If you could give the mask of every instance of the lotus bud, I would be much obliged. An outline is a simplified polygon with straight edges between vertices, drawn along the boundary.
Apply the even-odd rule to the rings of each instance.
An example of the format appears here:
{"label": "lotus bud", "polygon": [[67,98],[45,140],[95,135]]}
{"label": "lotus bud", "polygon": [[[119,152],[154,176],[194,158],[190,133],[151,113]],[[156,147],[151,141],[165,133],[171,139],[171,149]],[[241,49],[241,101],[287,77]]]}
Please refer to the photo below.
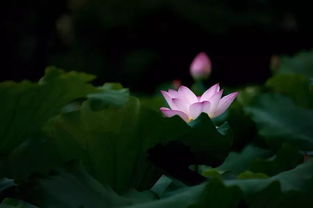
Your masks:
{"label": "lotus bud", "polygon": [[200,52],[194,59],[191,64],[190,68],[190,72],[192,76],[195,80],[204,79],[209,78],[207,77],[211,74],[211,70],[212,66],[210,58],[204,52]]}

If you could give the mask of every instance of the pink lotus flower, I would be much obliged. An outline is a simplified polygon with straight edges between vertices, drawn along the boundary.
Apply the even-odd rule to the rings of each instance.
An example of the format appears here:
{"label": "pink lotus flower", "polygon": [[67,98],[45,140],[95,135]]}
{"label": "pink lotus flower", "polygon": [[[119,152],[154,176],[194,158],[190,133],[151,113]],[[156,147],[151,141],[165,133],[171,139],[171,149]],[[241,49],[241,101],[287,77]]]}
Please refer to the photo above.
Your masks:
{"label": "pink lotus flower", "polygon": [[211,61],[207,55],[203,52],[201,52],[195,57],[191,64],[190,68],[190,72],[193,78],[197,80],[198,79],[202,79],[206,78],[210,75],[212,66]]}
{"label": "pink lotus flower", "polygon": [[226,111],[226,110],[234,100],[238,94],[238,92],[235,92],[223,97],[222,96],[223,92],[220,88],[219,84],[216,84],[210,88],[202,94],[202,96],[197,97],[188,87],[182,86],[177,91],[170,89],[167,91],[160,91],[166,100],[170,108],[166,108],[164,107],[160,108],[161,112],[167,117],[172,117],[176,115],[180,116],[184,121],[189,122],[196,119],[202,112],[206,113],[210,118],[214,118],[220,115]]}

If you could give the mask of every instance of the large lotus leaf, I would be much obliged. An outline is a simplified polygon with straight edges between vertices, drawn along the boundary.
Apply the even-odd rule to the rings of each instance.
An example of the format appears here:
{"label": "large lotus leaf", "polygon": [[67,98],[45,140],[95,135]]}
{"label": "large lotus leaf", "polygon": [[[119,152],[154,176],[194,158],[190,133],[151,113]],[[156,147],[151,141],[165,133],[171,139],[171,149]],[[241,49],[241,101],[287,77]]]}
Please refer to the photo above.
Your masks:
{"label": "large lotus leaf", "polygon": [[227,123],[225,123],[217,128],[206,114],[202,113],[194,122],[193,120],[192,126],[189,130],[183,141],[189,146],[191,150],[194,154],[197,162],[201,164],[203,163],[213,165],[217,164],[224,160],[233,142],[232,137],[232,133]]}
{"label": "large lotus leaf", "polygon": [[166,193],[159,200],[146,193],[137,193],[134,199],[131,195],[119,196],[109,189],[104,187],[89,175],[83,171],[79,170],[71,171],[62,171],[50,177],[41,180],[41,189],[39,190],[43,197],[41,199],[43,208],[55,207],[66,208],[76,207],[95,208],[95,207],[120,208],[167,208],[216,207],[236,207],[237,203],[242,203],[242,194],[249,207],[260,207],[259,204],[265,205],[263,200],[267,199],[269,207],[276,207],[273,205],[286,205],[285,200],[290,202],[290,197],[304,200],[300,204],[310,203],[313,201],[303,197],[309,196],[312,191],[313,180],[312,176],[313,166],[313,159],[308,161],[291,170],[283,172],[272,177],[261,179],[233,179],[221,181],[218,179],[211,179],[206,183],[191,187],[184,187],[174,191]]}
{"label": "large lotus leaf", "polygon": [[269,156],[270,156],[270,151],[251,145],[245,147],[242,151],[238,153],[236,152],[231,152],[225,160],[223,164],[221,166],[217,167],[217,170],[222,171],[224,172],[229,171],[233,174],[238,174],[246,170],[250,170],[249,169],[252,163],[259,158],[265,158]]}
{"label": "large lotus leaf", "polygon": [[123,205],[131,204],[128,200],[121,197],[112,191],[109,187],[105,187],[83,170],[72,166],[69,170],[60,170],[54,175],[40,180],[39,199],[40,203],[40,207],[45,208],[76,208],[80,207],[89,208],[102,208],[106,207],[109,208],[120,207]]}
{"label": "large lotus leaf", "polygon": [[301,191],[292,191],[282,192],[281,187],[279,182],[273,182],[267,187],[261,191],[255,194],[250,196],[246,199],[248,207],[255,208],[261,208],[265,207],[270,208],[284,208],[305,207],[311,207],[313,204],[313,200],[312,193],[305,193]]}
{"label": "large lotus leaf", "polygon": [[114,106],[110,106],[106,108],[94,110],[90,107],[91,100],[89,99],[84,103],[80,110],[65,113],[56,118],[53,123],[51,134],[59,148],[65,160],[78,159],[82,160],[90,172],[99,180],[103,183],[111,186],[117,191],[127,190],[129,187],[146,188],[147,184],[154,183],[154,178],[160,176],[155,174],[155,170],[147,161],[146,151],[150,148],[159,143],[179,138],[179,135],[184,134],[184,130],[187,125],[179,118],[167,119],[162,118],[159,113],[143,108],[136,98],[130,97],[126,105],[120,107]]}
{"label": "large lotus leaf", "polygon": [[13,186],[15,186],[14,180],[6,178],[1,178],[0,181],[0,194],[1,192],[2,191]]}
{"label": "large lotus leaf", "polygon": [[14,199],[8,198],[6,198],[1,202],[0,207],[1,208],[39,208],[37,207],[22,201]]}
{"label": "large lotus leaf", "polygon": [[79,207],[90,208],[104,208],[102,207],[111,208],[161,208],[186,208],[193,203],[195,203],[204,186],[202,185],[180,190],[174,195],[161,199],[161,200],[154,197],[148,192],[138,192],[134,195],[128,193],[123,196],[120,196],[115,193],[109,188],[105,187],[92,177],[82,170],[72,169],[74,170],[60,171],[55,175],[42,179],[40,182],[40,207],[47,208],[52,208],[56,207],[61,208],[75,208]]}
{"label": "large lotus leaf", "polygon": [[311,159],[299,165],[294,169],[282,172],[274,176],[266,178],[246,179],[239,179],[225,180],[224,183],[229,186],[237,185],[247,196],[252,195],[258,192],[263,190],[271,184],[275,182],[279,182],[282,192],[294,191],[298,191],[303,192],[312,193],[313,189],[313,159]]}
{"label": "large lotus leaf", "polygon": [[255,123],[251,120],[251,119],[244,111],[243,106],[239,105],[241,106],[235,106],[230,109],[228,114],[227,117],[227,121],[229,122],[229,126],[230,126],[233,133],[233,139],[234,141],[231,149],[239,151],[241,150],[247,145],[253,141],[257,141],[258,137]]}
{"label": "large lotus leaf", "polygon": [[[310,79],[302,75],[296,74],[277,74],[271,78],[267,81],[266,85],[275,91],[284,95],[288,96],[293,99],[294,102],[298,105],[309,108],[309,107],[313,108],[313,87],[311,83]],[[312,70],[313,72],[313,67]]]}
{"label": "large lotus leaf", "polygon": [[291,170],[283,172],[271,177],[260,178],[257,173],[254,178],[252,177],[236,179],[224,180],[224,184],[231,187],[235,186],[239,187],[244,194],[245,200],[249,207],[286,207],[294,207],[295,204],[301,205],[305,205],[310,208],[313,204],[312,195],[313,197],[313,173],[312,175],[313,167],[313,160],[311,159],[304,163]]}
{"label": "large lotus leaf", "polygon": [[165,106],[167,106],[166,102],[162,96],[160,95],[162,94],[157,94],[159,95],[151,96],[142,96],[141,95],[140,100],[142,104],[143,105],[148,108],[152,109],[156,111],[159,111],[160,107]]}
{"label": "large lotus leaf", "polygon": [[250,165],[250,170],[254,172],[259,172],[263,173],[267,175],[275,175],[283,171],[289,170],[295,167],[304,161],[304,157],[297,148],[288,144],[283,144],[281,148],[279,149],[275,155],[269,158],[255,158],[255,159]]}
{"label": "large lotus leaf", "polygon": [[51,67],[46,70],[45,76],[41,79],[39,83],[34,83],[27,81],[17,83],[9,81],[0,84],[0,94],[2,101],[0,111],[0,152],[4,154],[8,153],[16,146],[25,140],[30,138],[37,137],[41,132],[43,126],[50,117],[55,115],[61,111],[62,107],[71,101],[83,97],[88,93],[97,91],[96,89],[87,83],[95,77],[86,74],[73,72],[65,73],[55,68]]}
{"label": "large lotus leaf", "polygon": [[160,208],[158,207],[167,208],[201,208],[205,207],[220,208],[220,207],[225,208],[237,207],[238,204],[242,197],[242,194],[239,188],[234,186],[230,187],[225,186],[221,181],[214,179],[206,183],[195,186],[183,188],[169,193],[164,197],[159,200],[154,200],[149,202],[128,206],[125,207],[129,208]]}
{"label": "large lotus leaf", "polygon": [[267,143],[275,147],[279,147],[282,143],[286,142],[296,146],[303,150],[313,150],[313,111],[296,106],[290,99],[281,95],[277,94],[263,94],[257,98],[254,104],[244,109],[251,115],[251,117],[256,124],[259,134],[264,137]]}
{"label": "large lotus leaf", "polygon": [[[190,166],[204,164],[212,166],[216,166],[222,163],[226,156],[232,144],[232,135],[227,122],[217,128],[206,114],[202,114],[195,120],[184,127],[185,133],[177,138],[180,140],[171,142],[165,145],[158,145],[149,152],[152,159],[153,163],[163,170],[169,175],[189,185],[195,185],[201,183],[206,179],[196,172],[197,168],[192,169]],[[171,130],[173,132],[177,131],[181,132],[182,130],[176,128]]]}
{"label": "large lotus leaf", "polygon": [[47,173],[62,164],[63,162],[59,155],[54,143],[52,143],[50,139],[44,138],[33,138],[35,139],[30,139],[23,142],[11,151],[4,161],[2,166],[0,169],[1,174],[7,176],[14,178],[18,182],[20,183],[24,181],[30,176],[34,174],[39,174]]}
{"label": "large lotus leaf", "polygon": [[205,188],[202,192],[198,200],[198,202],[188,207],[189,208],[202,208],[206,207],[217,208],[236,208],[238,205],[242,197],[242,194],[239,188],[235,186],[226,187],[221,181],[216,179],[211,179],[208,183],[205,187]]}
{"label": "large lotus leaf", "polygon": [[292,57],[284,56],[280,57],[280,59],[279,68],[277,69],[278,73],[298,74],[301,74],[311,78],[313,77],[313,51],[309,51],[305,52],[301,52]]}
{"label": "large lotus leaf", "polygon": [[[250,104],[255,98],[256,97],[262,92],[262,88],[259,86],[247,86],[239,91],[239,94],[236,100],[237,102],[238,103],[242,105],[242,106],[246,106]],[[236,105],[236,101],[234,104]]]}
{"label": "large lotus leaf", "polygon": [[[295,167],[299,164],[303,162],[303,154],[301,154],[297,148],[292,146],[288,144],[283,144],[281,148],[273,155],[272,151],[271,151],[254,146],[250,145],[246,146],[241,152],[231,152],[222,165],[216,168],[217,171],[222,172],[228,172],[233,175],[236,175],[242,172],[247,171],[251,171],[255,173],[260,173],[268,175],[275,175],[283,171],[289,170]],[[204,174],[207,172],[204,170]],[[211,169],[206,170],[210,171]]]}
{"label": "large lotus leaf", "polygon": [[228,122],[230,127],[233,133],[233,142],[232,149],[237,151],[241,151],[244,147],[253,141],[259,142],[256,128],[255,123],[251,119],[244,111],[244,107],[249,105],[261,92],[261,87],[257,86],[249,86],[239,90],[239,94],[234,103],[230,107],[230,108],[224,119]]}
{"label": "large lotus leaf", "polygon": [[111,106],[115,106],[120,107],[126,104],[129,98],[129,90],[125,88],[123,88],[121,84],[115,83],[107,83],[103,85],[103,86],[99,88],[99,92],[88,94],[87,98],[88,97],[90,101],[90,105],[93,110],[100,110],[106,107]]}
{"label": "large lotus leaf", "polygon": [[[312,195],[313,197],[313,176],[312,172],[313,168],[313,159],[291,170],[283,172],[271,177],[259,177],[262,175],[250,173],[249,177],[238,177],[238,179],[228,179],[224,180],[224,187],[233,188],[233,195],[239,195],[238,191],[235,191],[234,187],[240,188],[241,192],[243,192],[246,206],[251,207],[293,207],[297,204],[302,207],[304,205],[310,208],[313,204]],[[210,194],[218,198],[221,188],[215,187]],[[219,201],[221,205],[228,204],[221,199]],[[210,199],[210,195],[207,195],[202,202],[206,200]],[[229,196],[224,191],[221,196]],[[211,204],[207,203],[206,206],[203,205],[199,207],[207,207]],[[217,205],[211,207],[220,207]],[[215,204],[212,201],[211,205]],[[229,207],[233,207],[231,204]],[[208,184],[209,187],[210,182]]]}

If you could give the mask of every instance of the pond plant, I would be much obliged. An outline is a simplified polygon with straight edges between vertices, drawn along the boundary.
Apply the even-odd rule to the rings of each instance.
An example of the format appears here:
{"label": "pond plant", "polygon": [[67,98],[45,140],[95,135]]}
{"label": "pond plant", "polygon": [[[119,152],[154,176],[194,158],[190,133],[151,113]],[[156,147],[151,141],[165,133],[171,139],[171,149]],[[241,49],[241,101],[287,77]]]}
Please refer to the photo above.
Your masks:
{"label": "pond plant", "polygon": [[168,85],[153,95],[145,96],[136,96],[119,83],[106,83],[101,86],[93,86],[94,75],[77,72],[67,72],[54,67],[48,67],[43,77],[37,82],[24,81],[20,82],[7,81],[0,84],[0,193],[1,201],[0,208],[124,208],[173,208],[284,207],[313,207],[313,69],[313,51],[306,51],[291,57],[281,56],[270,78],[262,85],[246,85],[235,89],[224,87],[223,91],[218,83],[210,87],[207,83],[212,72],[211,61],[207,55],[200,53],[190,66],[190,72],[196,82],[191,87],[181,86],[176,90],[172,90],[173,86]]}

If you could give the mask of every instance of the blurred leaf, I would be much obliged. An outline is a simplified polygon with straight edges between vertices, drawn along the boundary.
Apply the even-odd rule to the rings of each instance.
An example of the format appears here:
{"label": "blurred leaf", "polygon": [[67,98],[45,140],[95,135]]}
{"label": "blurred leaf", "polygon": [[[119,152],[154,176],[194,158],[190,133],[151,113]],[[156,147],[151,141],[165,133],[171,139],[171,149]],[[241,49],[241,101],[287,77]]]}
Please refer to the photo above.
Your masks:
{"label": "blurred leaf", "polygon": [[142,104],[143,105],[148,108],[152,109],[156,111],[159,111],[160,107],[168,105],[166,103],[166,102],[162,96],[158,95],[154,96],[142,96],[140,97],[140,101]]}
{"label": "blurred leaf", "polygon": [[168,177],[164,175],[162,175],[159,179],[154,185],[151,189],[151,191],[155,193],[159,196],[163,196],[161,195],[164,194],[164,193],[172,183],[172,179],[171,179]]}
{"label": "blurred leaf", "polygon": [[[264,194],[265,190],[275,196],[270,203],[271,205],[277,202],[282,203],[285,196],[302,196],[313,191],[312,187],[313,183],[312,173],[313,169],[313,160],[309,160],[292,170],[281,173],[272,177],[259,179],[260,174],[249,174],[249,177],[244,179],[237,179],[225,180],[224,184],[218,179],[212,179],[207,183],[191,187],[185,187],[167,194],[160,199],[155,200],[149,196],[147,198],[147,193],[137,193],[133,195],[118,196],[109,189],[104,187],[85,172],[81,170],[60,171],[55,175],[41,181],[41,193],[43,194],[42,203],[43,207],[58,207],[63,208],[79,207],[92,208],[101,207],[114,208],[118,207],[125,208],[176,208],[207,207],[209,204],[212,207],[236,207],[241,199],[242,193],[243,192],[248,203],[254,205],[263,197],[267,198],[272,195]],[[295,191],[301,191],[301,195],[295,193]],[[280,188],[276,186],[275,184],[280,184]],[[309,202],[311,200],[304,200]]]}
{"label": "blurred leaf", "polygon": [[14,182],[14,180],[6,178],[1,178],[0,181],[0,192],[1,192],[6,189],[16,185]]}
{"label": "blurred leaf", "polygon": [[55,176],[51,176],[40,181],[40,207],[51,208],[76,208],[80,207],[89,208],[120,207],[123,205],[130,204],[129,201],[117,195],[111,190],[105,187],[98,182],[81,169],[76,168],[72,168],[68,170],[60,170]]}
{"label": "blurred leaf", "polygon": [[[313,88],[311,85],[311,81],[306,77],[302,75],[296,74],[278,74],[268,80],[266,84],[268,86],[274,90],[274,91],[290,97],[298,105],[305,107],[313,107]],[[313,64],[312,66],[312,72],[313,70]],[[313,60],[313,55],[312,58]]]}
{"label": "blurred leaf", "polygon": [[252,120],[247,114],[244,110],[244,107],[250,105],[253,101],[261,92],[261,86],[249,86],[240,90],[237,98],[233,104],[231,105],[227,115],[225,119],[229,124],[232,130],[234,136],[233,137],[234,141],[233,142],[232,149],[236,151],[241,151],[245,146],[250,144],[253,141],[259,142],[257,135],[257,132],[255,124]]}
{"label": "blurred leaf", "polygon": [[22,180],[22,181],[26,179],[30,176],[35,173],[46,173],[63,163],[58,153],[54,144],[50,139],[44,139],[36,138],[34,139],[26,140],[18,146],[7,156],[6,165],[2,168],[2,172],[16,180]]}
{"label": "blurred leaf", "polygon": [[217,208],[226,208],[237,207],[242,196],[241,192],[239,188],[234,186],[228,187],[225,186],[221,181],[216,179],[213,179],[209,181],[204,190],[201,194],[199,199],[197,203],[188,207],[189,208],[202,208],[206,207]]}
{"label": "blurred leaf", "polygon": [[278,73],[297,74],[301,74],[307,76],[308,78],[312,78],[313,76],[313,51],[306,51],[308,52],[303,52],[299,53],[292,57],[283,56],[280,60],[280,65],[278,69]]}
{"label": "blurred leaf", "polygon": [[280,184],[282,192],[292,191],[313,192],[313,178],[312,174],[313,168],[313,160],[311,159],[304,163],[291,170],[280,173],[274,176],[268,178],[262,179],[254,178],[256,179],[246,179],[242,180],[240,179],[226,180],[225,183],[226,185],[231,186],[235,185],[239,186],[242,191],[247,195],[251,195],[260,191],[264,189],[274,182],[278,181]]}
{"label": "blurred leaf", "polygon": [[158,197],[163,198],[169,195],[172,195],[177,191],[181,189],[187,188],[188,186],[177,180],[173,178],[170,178],[164,175],[162,175],[159,179],[153,186],[150,190],[154,193],[157,194]]}
{"label": "blurred leaf", "polygon": [[84,171],[80,169],[74,168],[74,169],[63,171],[65,170],[60,171],[55,175],[41,180],[40,193],[42,193],[41,203],[41,207],[50,208],[78,208],[76,207],[93,208],[103,207],[110,208],[161,208],[187,208],[190,204],[194,203],[203,189],[204,185],[197,186],[186,189],[185,188],[180,190],[174,194],[161,199],[154,199],[149,196],[147,198],[147,192],[141,193],[139,192],[122,196],[119,196],[109,189],[105,187],[94,179]]}
{"label": "blurred leaf", "polygon": [[178,139],[179,135],[183,135],[187,126],[180,118],[166,119],[162,118],[160,114],[142,107],[137,98],[131,97],[125,106],[119,107],[110,106],[104,109],[95,111],[91,108],[89,99],[84,103],[79,111],[65,113],[56,118],[52,124],[53,127],[51,133],[62,155],[65,160],[80,159],[86,166],[92,175],[94,176],[104,184],[108,184],[114,188],[118,192],[126,190],[131,187],[135,187],[141,189],[149,187],[156,181],[159,176],[159,172],[148,163],[146,153],[148,149],[159,143]]}
{"label": "blurred leaf", "polygon": [[[76,159],[81,160],[91,174],[102,183],[110,185],[113,189],[119,193],[134,187],[141,190],[151,187],[161,174],[155,167],[153,167],[147,159],[147,151],[156,145],[162,143],[166,143],[170,141],[182,141],[189,146],[199,160],[208,162],[213,161],[222,161],[226,155],[232,143],[231,135],[228,128],[223,127],[223,135],[217,130],[208,116],[204,115],[200,116],[195,122],[193,127],[188,126],[183,120],[176,116],[172,118],[163,118],[160,112],[156,112],[148,109],[141,105],[138,99],[131,96],[126,104],[120,106],[110,103],[104,109],[101,102],[97,105],[92,107],[92,103],[93,97],[89,97],[87,101],[83,103],[82,107],[75,111],[65,112],[51,122],[51,134],[60,151],[60,153],[65,161]],[[118,100],[121,95],[120,91],[110,91],[111,97]],[[106,97],[107,91],[98,92],[98,97]]]}
{"label": "blurred leaf", "polygon": [[215,178],[222,179],[222,174],[224,174],[224,171],[217,170],[219,169],[217,168],[213,168],[206,166],[200,166],[200,170],[201,174],[202,175],[209,178]]}
{"label": "blurred leaf", "polygon": [[248,170],[253,161],[259,158],[263,158],[269,156],[270,152],[269,151],[255,146],[249,145],[244,148],[240,153],[233,152],[229,153],[228,157],[227,157],[222,165],[217,168],[218,170],[225,171],[230,171],[234,174],[238,174],[244,171],[244,170]]}
{"label": "blurred leaf", "polygon": [[265,207],[270,208],[283,208],[306,207],[312,207],[313,203],[313,200],[312,195],[313,194],[294,191],[282,192],[281,189],[279,182],[273,182],[267,187],[263,190],[251,196],[247,199],[247,203],[249,207],[254,208],[261,208]]}
{"label": "blurred leaf", "polygon": [[51,67],[46,69],[46,75],[42,78],[38,84],[25,81],[19,83],[11,82],[5,82],[0,84],[0,96],[3,101],[1,105],[0,112],[0,152],[4,154],[10,152],[13,148],[21,143],[26,139],[38,137],[41,133],[42,128],[50,117],[55,115],[60,112],[63,106],[73,100],[83,97],[88,93],[97,91],[96,89],[86,82],[93,80],[94,77],[86,74],[73,72],[65,73],[53,67]]}
{"label": "blurred leaf", "polygon": [[187,208],[191,205],[197,202],[200,194],[203,192],[204,186],[206,184],[202,184],[193,187],[181,189],[181,190],[174,192],[174,194],[168,196],[160,199],[149,202],[127,206],[124,207],[126,208],[161,208],[159,207],[166,208]]}
{"label": "blurred leaf", "polygon": [[250,170],[254,171],[255,172],[260,172],[264,173],[268,175],[274,175],[280,173],[278,172],[289,170],[293,168],[304,161],[303,153],[302,155],[297,148],[288,144],[283,144],[274,157],[267,159],[260,158],[256,158],[250,166]]}
{"label": "blurred leaf", "polygon": [[29,204],[25,202],[18,200],[9,198],[5,198],[0,205],[0,208],[36,208],[38,207]]}
{"label": "blurred leaf", "polygon": [[224,124],[219,127],[216,127],[211,120],[206,114],[202,113],[198,118],[191,123],[192,127],[188,133],[183,141],[190,147],[192,152],[195,154],[197,162],[206,164],[211,164],[213,161],[220,162],[225,158],[233,142],[232,138],[232,134],[227,123]]}
{"label": "blurred leaf", "polygon": [[257,98],[255,103],[245,109],[251,116],[251,117],[256,123],[258,130],[259,134],[264,137],[267,143],[275,147],[279,147],[282,143],[287,142],[298,147],[303,150],[313,150],[313,111],[305,109],[298,107],[289,99],[283,96],[276,94],[263,94]]}
{"label": "blurred leaf", "polygon": [[[294,201],[298,201],[300,205],[306,203],[311,206],[313,201],[309,198],[305,198],[305,196],[312,196],[313,186],[313,178],[312,174],[313,168],[313,160],[310,160],[302,164],[291,170],[280,173],[272,177],[268,177],[261,173],[245,172],[241,174],[241,179],[226,179],[223,183],[218,179],[211,179],[205,184],[205,188],[201,192],[195,203],[190,207],[236,207],[240,201],[243,192],[246,203],[251,207],[263,207],[267,205],[270,207],[277,207],[274,205],[281,205],[278,207],[284,207],[283,205],[289,207],[293,207],[284,202],[288,201],[295,205]],[[144,208],[151,208],[148,206],[137,206]],[[267,198],[270,201],[262,201]],[[293,197],[292,200],[287,197]],[[159,206],[163,208],[160,202]],[[259,206],[259,204],[263,204],[263,206]],[[299,201],[300,198],[304,201]]]}
{"label": "blurred leaf", "polygon": [[268,176],[263,173],[255,173],[250,171],[246,171],[241,173],[236,177],[239,179],[256,179],[260,178],[261,179],[268,178]]}
{"label": "blurred leaf", "polygon": [[94,110],[100,110],[104,108],[109,106],[113,106],[120,107],[126,104],[129,99],[129,93],[128,89],[123,88],[120,84],[116,83],[107,83],[102,87],[98,89],[102,90],[100,92],[88,94],[89,101],[90,107]]}
{"label": "blurred leaf", "polygon": [[235,100],[239,101],[237,102],[244,106],[249,105],[253,100],[253,99],[261,93],[261,88],[258,86],[249,86],[239,91],[239,93],[237,99]]}
{"label": "blurred leaf", "polygon": [[232,147],[233,150],[238,151],[242,150],[244,148],[252,142],[257,141],[258,143],[257,131],[256,126],[252,119],[248,116],[244,110],[242,105],[237,105],[239,106],[232,106],[226,118],[231,128],[233,133],[234,143]]}

